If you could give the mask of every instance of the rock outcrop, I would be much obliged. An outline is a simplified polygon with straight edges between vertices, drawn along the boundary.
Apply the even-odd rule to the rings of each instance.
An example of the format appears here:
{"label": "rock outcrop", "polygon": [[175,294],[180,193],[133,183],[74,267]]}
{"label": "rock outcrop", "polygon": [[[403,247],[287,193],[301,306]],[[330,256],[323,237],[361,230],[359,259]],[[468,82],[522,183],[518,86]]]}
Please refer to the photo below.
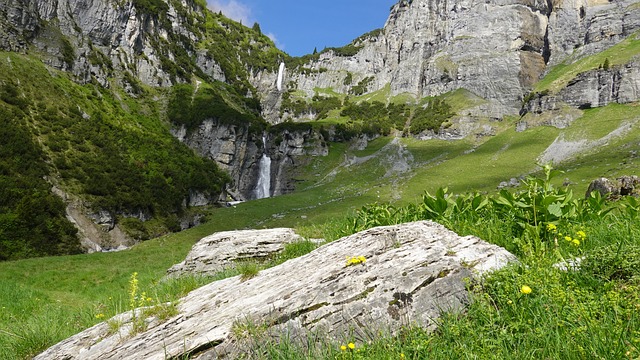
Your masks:
{"label": "rock outcrop", "polygon": [[[137,334],[128,334],[127,313],[118,317],[123,323],[119,333],[110,333],[107,323],[99,324],[52,347],[34,359],[176,359],[186,355],[197,359],[236,358],[243,348],[242,328],[249,326],[261,326],[270,337],[287,336],[291,341],[307,340],[310,333],[329,340],[341,341],[347,337],[358,342],[365,341],[379,330],[394,333],[404,325],[418,324],[432,330],[441,311],[459,311],[469,301],[464,281],[503,266],[516,258],[503,249],[472,236],[461,237],[433,222],[424,221],[393,226],[374,228],[327,244],[306,255],[262,271],[256,277],[243,281],[238,277],[217,281],[192,292],[180,301],[177,315],[162,323],[147,318],[147,329]],[[344,257],[365,257],[365,262],[348,265]]]}
{"label": "rock outcrop", "polygon": [[[179,10],[170,2],[165,3],[168,22],[163,23],[157,15],[133,1],[115,2],[99,0],[25,1],[0,0],[0,22],[2,30],[0,34],[0,48],[13,51],[23,51],[35,49],[43,55],[46,63],[54,67],[72,72],[80,82],[88,82],[94,79],[103,86],[109,86],[109,78],[117,74],[119,78],[126,72],[132,71],[134,76],[143,83],[154,86],[173,84],[172,76],[162,64],[167,57],[174,58],[176,54],[163,52],[153,43],[159,38],[168,39],[169,34],[193,41],[197,38],[191,30],[190,19],[184,15],[185,11],[192,14],[197,14],[195,4],[183,1]],[[220,79],[220,67],[215,61],[204,54],[194,54],[198,57],[202,71]]]}
{"label": "rock outcrop", "polygon": [[275,229],[230,231],[216,233],[201,239],[192,249],[184,261],[171,267],[166,273],[171,277],[178,277],[182,275],[213,275],[227,269],[234,268],[237,262],[249,260],[263,260],[283,250],[285,245],[294,242],[304,240],[301,236],[297,235],[292,229],[284,228]]}
{"label": "rock outcrop", "polygon": [[629,103],[637,101],[640,96],[640,62],[633,61],[624,65],[590,70],[579,74],[557,93],[553,94],[546,93],[538,94],[524,105],[523,109],[527,112],[538,114],[549,111],[559,110],[564,106],[568,105],[575,108],[584,109],[606,106],[611,103]]}
{"label": "rock outcrop", "polygon": [[634,175],[632,176],[623,176],[619,177],[614,180],[611,180],[607,178],[599,178],[592,181],[589,186],[585,196],[589,197],[592,192],[598,192],[602,197],[615,198],[622,196],[640,196],[640,178]]}
{"label": "rock outcrop", "polygon": [[293,130],[272,131],[266,138],[267,143],[263,144],[260,136],[250,133],[250,127],[219,123],[212,120],[205,120],[196,130],[188,132],[184,127],[173,132],[174,136],[196,151],[199,155],[215,160],[219,167],[230,175],[233,184],[226,191],[235,200],[248,200],[256,198],[254,191],[258,183],[260,159],[265,152],[272,159],[271,172],[271,184],[270,194],[277,195],[288,193],[294,190],[294,170],[301,165],[306,163],[316,156],[326,156],[328,152],[328,147],[321,134],[310,127],[305,129]]}

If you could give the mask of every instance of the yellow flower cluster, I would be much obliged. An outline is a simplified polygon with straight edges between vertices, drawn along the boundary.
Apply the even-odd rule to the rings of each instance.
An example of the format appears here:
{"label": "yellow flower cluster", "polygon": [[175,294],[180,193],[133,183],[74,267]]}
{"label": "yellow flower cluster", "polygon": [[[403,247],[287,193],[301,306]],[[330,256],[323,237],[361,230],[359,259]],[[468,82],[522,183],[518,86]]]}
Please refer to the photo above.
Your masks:
{"label": "yellow flower cluster", "polygon": [[565,240],[577,247],[586,239],[586,234],[583,230],[579,230],[578,232],[577,230],[575,237],[565,236]]}
{"label": "yellow flower cluster", "polygon": [[359,256],[355,257],[347,257],[346,266],[345,264],[346,267],[359,264],[363,264],[366,262],[366,258],[363,256]]}
{"label": "yellow flower cluster", "polygon": [[355,344],[351,342],[347,344],[349,345],[341,345],[340,348],[342,351],[346,351],[347,349],[354,350],[356,346],[355,345]]}
{"label": "yellow flower cluster", "polygon": [[549,222],[546,226],[547,231],[551,233],[555,234],[560,237],[563,237],[565,241],[566,241],[577,247],[586,239],[586,232],[582,230],[576,232],[575,236],[564,235],[564,237],[562,233],[559,233],[556,225]]}

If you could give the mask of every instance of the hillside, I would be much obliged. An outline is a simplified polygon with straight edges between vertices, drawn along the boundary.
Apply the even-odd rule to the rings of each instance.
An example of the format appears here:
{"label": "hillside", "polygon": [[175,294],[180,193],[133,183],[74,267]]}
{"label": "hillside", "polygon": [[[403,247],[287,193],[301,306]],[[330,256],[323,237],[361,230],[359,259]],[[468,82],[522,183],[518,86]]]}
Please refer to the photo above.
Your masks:
{"label": "hillside", "polygon": [[[305,237],[332,240],[355,231],[365,215],[365,226],[398,220],[390,215],[398,209],[415,209],[426,194],[445,187],[453,194],[496,194],[499,188],[517,195],[527,175],[543,176],[541,165],[549,163],[564,173],[551,181],[558,190],[568,186],[575,201],[581,199],[592,179],[636,174],[640,164],[639,47],[640,8],[635,1],[591,1],[531,2],[526,0],[450,3],[431,0],[398,1],[384,27],[357,38],[351,44],[298,58],[289,57],[255,26],[251,29],[206,9],[204,1],[150,0],[118,1],[0,1],[0,123],[0,182],[0,357],[26,358],[129,307],[127,294],[133,273],[158,302],[174,301],[210,279],[188,279],[169,284],[160,282],[168,267],[182,260],[195,241],[216,231],[284,226],[293,227]],[[615,304],[626,317],[638,283],[626,278],[617,283],[590,273],[567,285],[563,276],[548,270],[555,252],[526,253],[532,236],[517,232],[518,222],[505,229],[498,211],[483,219],[452,215],[438,219],[457,232],[476,235],[511,250],[532,267],[498,275],[542,285],[545,281],[567,290],[571,303],[598,308]],[[585,225],[595,239],[582,248],[563,247],[564,255],[590,254],[617,239],[632,253],[637,245],[637,202],[611,206],[613,216],[587,220],[562,219],[557,223],[572,229]],[[619,329],[617,314],[568,314],[562,308],[555,319],[576,315],[571,339],[587,339],[584,329],[601,315],[612,321],[592,331],[599,336]],[[256,199],[264,156],[270,159],[268,198]],[[493,323],[460,324],[469,328],[487,326],[488,332],[527,325],[510,318],[513,323],[496,330]],[[537,314],[557,300],[549,289],[548,299],[526,310]],[[487,294],[507,303],[498,278]],[[418,337],[416,341],[442,342],[448,350],[457,348],[439,337]],[[449,320],[450,339],[461,334],[455,319]],[[637,322],[624,318],[630,334],[637,334]],[[535,348],[534,333],[519,339]],[[473,346],[479,352],[488,340],[480,337]],[[630,346],[612,353],[640,354]],[[483,318],[486,313],[476,307],[470,314]],[[608,352],[592,348],[584,357]],[[214,279],[239,274],[235,268]],[[129,250],[103,253],[123,245]],[[588,289],[582,303],[580,283]]]}
{"label": "hillside", "polygon": [[[171,129],[182,126],[189,130],[206,118],[247,128],[258,138],[267,124],[259,116],[259,103],[243,95],[255,90],[247,81],[247,67],[264,67],[269,50],[280,55],[269,39],[219,15],[203,10],[202,4],[190,4],[136,1],[113,7],[105,3],[88,8],[79,3],[44,5],[36,8],[28,4],[4,1],[1,16],[3,47],[1,72],[3,118],[9,131],[16,131],[15,141],[1,144],[7,158],[23,152],[22,161],[4,162],[3,178],[8,184],[4,193],[0,258],[7,259],[79,252],[81,243],[85,251],[115,248],[198,224],[202,216],[194,206],[212,204],[220,198],[231,179],[213,161],[199,157],[172,135]],[[188,24],[186,33],[173,33],[169,15],[180,13],[178,22]],[[123,27],[133,32],[124,37],[115,37],[115,29]],[[23,174],[31,186],[14,182],[16,173]],[[21,240],[31,231],[41,234],[24,244]],[[219,55],[237,51],[246,55],[239,59]],[[211,68],[196,65],[196,53],[204,59]],[[51,204],[50,209],[37,207],[44,196]],[[252,46],[262,51],[252,57],[247,54]],[[220,66],[208,56],[229,60]],[[26,146],[17,137],[22,136],[32,155],[17,146]],[[170,86],[191,81],[195,86]],[[39,211],[37,216],[22,215]]]}
{"label": "hillside", "polygon": [[[401,133],[400,147],[416,148],[415,163],[404,159],[404,171],[395,184],[424,184],[428,159],[421,159],[422,147],[437,146],[410,139],[462,140],[459,144],[445,146],[468,152],[512,127],[519,113],[517,131],[543,124],[563,128],[580,117],[584,109],[637,101],[635,64],[637,7],[628,1],[608,3],[532,4],[527,2],[443,4],[429,0],[396,3],[384,28],[367,33],[341,48],[331,48],[300,58],[291,58],[260,32],[259,26],[248,28],[208,10],[202,2],[157,1],[99,2],[87,7],[83,1],[45,2],[40,5],[4,0],[0,17],[2,28],[0,47],[8,52],[2,66],[3,107],[13,113],[18,106],[24,113],[5,117],[29,133],[34,147],[34,163],[40,174],[30,173],[34,187],[52,186],[56,195],[47,194],[53,209],[28,221],[14,209],[20,201],[33,201],[34,195],[18,189],[6,200],[3,237],[5,259],[79,251],[78,242],[85,251],[112,249],[201,223],[201,206],[212,206],[219,201],[255,199],[261,170],[260,159],[266,154],[271,160],[268,195],[279,195],[301,189],[299,179],[305,166],[324,157],[336,143]],[[27,229],[48,228],[32,245],[13,245]],[[520,166],[493,179],[497,183],[530,172],[537,156],[528,157],[531,166]],[[598,145],[573,138],[572,143],[558,141],[554,146],[573,146],[572,156]],[[422,189],[405,192],[393,189],[395,200],[418,194]],[[498,26],[484,26],[490,19],[481,14],[507,19]],[[57,196],[62,197],[70,223],[63,216]],[[62,243],[47,250],[46,240]],[[559,161],[566,157],[543,157],[539,159]],[[278,75],[282,75],[281,89],[276,86]],[[464,191],[479,186],[470,182]],[[23,171],[13,168],[4,173]]]}

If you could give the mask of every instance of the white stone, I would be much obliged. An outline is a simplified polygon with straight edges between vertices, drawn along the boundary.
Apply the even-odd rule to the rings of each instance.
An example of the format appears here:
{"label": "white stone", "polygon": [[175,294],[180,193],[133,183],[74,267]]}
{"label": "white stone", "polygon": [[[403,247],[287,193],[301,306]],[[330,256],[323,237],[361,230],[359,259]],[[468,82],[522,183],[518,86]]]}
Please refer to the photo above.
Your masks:
{"label": "white stone", "polygon": [[[306,255],[262,271],[255,277],[245,281],[235,277],[215,282],[193,291],[179,302],[177,315],[162,324],[151,321],[148,330],[130,337],[126,334],[126,315],[122,315],[125,325],[120,334],[110,334],[105,323],[99,324],[56,345],[37,356],[35,360],[68,359],[153,359],[180,358],[186,354],[200,359],[237,358],[242,350],[242,340],[233,335],[233,329],[248,323],[268,327],[267,334],[276,337],[288,334],[293,341],[306,340],[309,333],[337,341],[343,340],[346,334],[359,343],[365,341],[379,330],[392,334],[409,325],[419,325],[432,330],[441,311],[459,311],[469,301],[465,281],[501,267],[517,259],[504,249],[472,236],[461,237],[434,222],[422,221],[393,226],[374,228],[327,244]],[[365,264],[346,266],[346,257],[365,256]]]}

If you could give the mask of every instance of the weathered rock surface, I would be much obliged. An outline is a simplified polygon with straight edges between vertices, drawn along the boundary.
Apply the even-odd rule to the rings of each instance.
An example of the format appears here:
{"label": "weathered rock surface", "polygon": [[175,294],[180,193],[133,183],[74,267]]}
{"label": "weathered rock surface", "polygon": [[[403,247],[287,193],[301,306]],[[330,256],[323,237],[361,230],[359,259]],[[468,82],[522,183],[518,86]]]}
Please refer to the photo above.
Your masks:
{"label": "weathered rock surface", "polygon": [[[461,237],[433,222],[424,221],[393,226],[374,228],[327,244],[304,256],[262,271],[255,277],[244,282],[238,277],[217,281],[194,291],[180,301],[179,314],[161,324],[149,318],[147,331],[129,336],[126,315],[119,316],[125,323],[118,334],[110,334],[105,323],[97,325],[50,348],[34,359],[177,359],[186,354],[198,359],[235,358],[242,346],[242,338],[237,335],[243,324],[251,323],[267,327],[272,336],[288,334],[294,340],[305,339],[308,332],[339,341],[348,333],[358,341],[364,341],[377,330],[395,332],[404,325],[419,324],[427,328],[434,328],[434,321],[442,311],[461,309],[468,301],[464,280],[501,267],[516,258],[503,249],[472,236]],[[365,264],[346,266],[346,256],[365,256]]]}
{"label": "weathered rock surface", "polygon": [[[94,80],[107,87],[115,69],[120,73],[130,71],[143,83],[154,86],[172,84],[172,78],[162,65],[161,60],[163,56],[175,57],[175,54],[163,54],[154,47],[153,40],[158,37],[166,39],[170,33],[195,42],[196,35],[187,29],[192,29],[188,21],[171,2],[167,2],[169,23],[165,25],[155,16],[141,10],[134,2],[128,1],[116,3],[100,0],[21,1],[9,0],[0,0],[0,48],[13,51],[22,51],[35,48],[45,56],[45,62],[54,67],[72,72],[79,81],[88,82]],[[205,54],[192,52],[191,56],[198,57],[199,65],[204,72],[215,78],[222,79],[219,65]],[[199,10],[192,2],[182,1],[179,9],[196,15]]]}
{"label": "weathered rock surface", "polygon": [[595,69],[578,74],[568,85],[556,94],[538,94],[524,106],[525,111],[538,114],[549,111],[559,110],[564,106],[568,105],[576,108],[585,109],[605,106],[611,103],[628,103],[635,102],[640,96],[640,62],[634,61],[627,64],[606,69]]}
{"label": "weathered rock surface", "polygon": [[585,195],[587,197],[589,197],[591,193],[595,191],[599,192],[602,197],[613,197],[634,195],[635,196],[640,196],[640,178],[634,175],[632,176],[622,176],[612,180],[603,177],[593,180],[590,184]]}
{"label": "weathered rock surface", "polygon": [[[410,93],[417,97],[434,96],[463,87],[490,102],[483,116],[496,117],[518,113],[523,98],[530,90],[532,85],[554,65],[600,52],[628,37],[640,28],[640,7],[634,5],[636,0],[574,0],[552,1],[522,0],[495,0],[483,1],[471,0],[448,2],[437,0],[402,0],[392,7],[389,17],[383,29],[363,36],[352,44],[360,50],[351,56],[332,51],[325,52],[302,67],[288,71],[286,83],[294,90],[306,92],[309,97],[313,96],[317,88],[330,88],[340,93],[347,93],[363,79],[373,77],[367,88],[368,93],[389,86],[391,95]],[[615,85],[618,80],[614,75],[612,80],[597,79],[580,91],[590,92],[585,101],[575,101],[578,105],[590,102],[593,106],[616,99],[637,98],[635,80],[623,80],[618,97]],[[268,79],[270,83],[275,75],[271,73],[256,77],[257,84]],[[623,79],[636,70],[631,66],[621,70]],[[604,82],[604,88],[596,87],[596,92],[590,90],[599,82]],[[605,91],[611,91],[611,95],[602,96]],[[344,81],[348,78],[353,78],[350,83]]]}
{"label": "weathered rock surface", "polygon": [[235,267],[236,262],[253,259],[261,260],[283,250],[286,244],[304,240],[301,236],[297,235],[292,229],[284,228],[274,229],[230,231],[216,233],[200,240],[192,249],[184,261],[171,267],[167,273],[171,277],[189,274],[196,275],[212,275],[226,269]]}
{"label": "weathered rock surface", "polygon": [[232,180],[232,185],[227,190],[234,200],[249,200],[255,198],[255,189],[258,183],[260,159],[265,151],[272,160],[271,167],[271,185],[270,194],[277,195],[288,193],[294,190],[294,183],[292,178],[294,169],[316,156],[328,156],[328,148],[320,133],[310,128],[305,130],[284,130],[278,133],[271,134],[266,138],[267,143],[263,145],[261,136],[250,133],[249,127],[219,123],[213,120],[206,120],[195,130],[188,133],[184,127],[173,131],[174,136],[196,151],[200,155],[214,160],[220,168],[228,173]]}

